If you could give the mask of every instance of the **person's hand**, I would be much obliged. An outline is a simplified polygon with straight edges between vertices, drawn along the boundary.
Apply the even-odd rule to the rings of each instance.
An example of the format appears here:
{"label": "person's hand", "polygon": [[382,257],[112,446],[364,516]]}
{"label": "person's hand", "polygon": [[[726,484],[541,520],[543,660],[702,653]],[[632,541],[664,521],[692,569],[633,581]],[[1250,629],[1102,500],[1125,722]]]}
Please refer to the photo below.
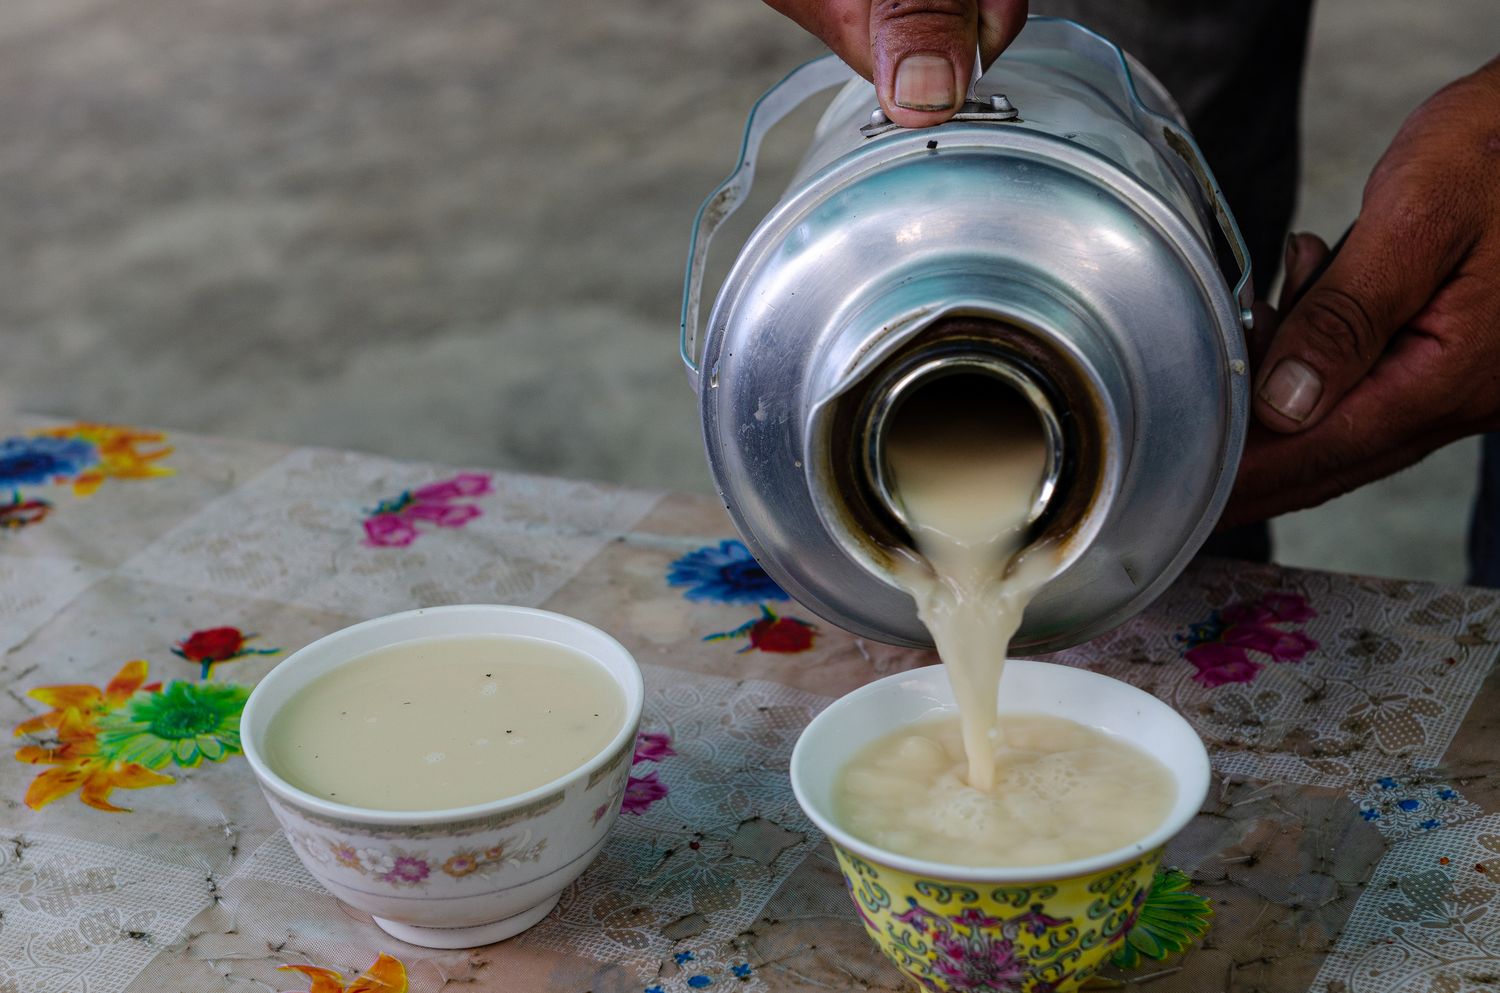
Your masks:
{"label": "person's hand", "polygon": [[1329,256],[1327,244],[1312,235],[1289,238],[1279,327],[1267,307],[1251,340],[1255,415],[1231,500],[1220,526],[1254,521],[1317,504],[1410,465],[1439,447],[1464,436],[1500,428],[1500,65],[1500,58],[1435,94],[1407,119],[1367,182],[1360,214],[1339,254],[1298,301],[1296,292]]}
{"label": "person's hand", "polygon": [[977,46],[986,66],[1008,46],[1025,24],[1028,0],[765,0],[771,6],[821,39],[854,70],[875,84],[881,106],[892,121],[905,127],[926,127],[947,121],[960,108],[971,77]]}

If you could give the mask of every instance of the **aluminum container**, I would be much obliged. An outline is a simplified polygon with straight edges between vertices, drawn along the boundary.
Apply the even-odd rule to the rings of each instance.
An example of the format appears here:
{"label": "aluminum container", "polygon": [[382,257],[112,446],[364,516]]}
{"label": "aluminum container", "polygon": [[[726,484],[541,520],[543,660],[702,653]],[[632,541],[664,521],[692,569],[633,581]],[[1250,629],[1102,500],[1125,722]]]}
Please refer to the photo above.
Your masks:
{"label": "aluminum container", "polygon": [[[707,457],[722,499],[751,552],[789,593],[828,621],[863,636],[898,644],[931,645],[911,598],[892,582],[891,562],[910,541],[881,471],[883,428],[905,390],[958,372],[996,376],[1036,406],[1054,452],[1034,534],[1059,542],[1060,568],[1032,602],[1013,647],[1018,652],[1046,652],[1081,642],[1128,619],[1165,589],[1209,535],[1229,494],[1245,431],[1248,389],[1244,341],[1253,297],[1247,250],[1209,170],[1168,93],[1115,45],[1071,21],[1033,16],[1016,42],[975,84],[961,114],[935,129],[906,130],[888,122],[871,87],[831,56],[803,65],[765,95],[750,114],[738,169],[704,203],[696,222],[684,294],[681,349],[699,400]],[[839,85],[789,189],[743,245],[700,334],[699,301],[709,240],[750,188],[761,138],[769,127],[812,95]]]}

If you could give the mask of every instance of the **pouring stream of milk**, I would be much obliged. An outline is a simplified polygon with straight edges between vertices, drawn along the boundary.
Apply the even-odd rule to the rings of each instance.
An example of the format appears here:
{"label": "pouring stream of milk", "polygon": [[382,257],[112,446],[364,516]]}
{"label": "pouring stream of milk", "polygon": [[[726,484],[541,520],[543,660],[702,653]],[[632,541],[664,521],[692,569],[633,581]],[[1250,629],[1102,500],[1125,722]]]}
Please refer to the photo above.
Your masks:
{"label": "pouring stream of milk", "polygon": [[1046,471],[1047,444],[1037,413],[1021,395],[994,377],[961,373],[922,385],[895,412],[884,446],[893,489],[903,505],[916,546],[925,561],[902,561],[895,577],[913,597],[943,659],[959,708],[971,786],[988,792],[996,783],[992,736],[996,727],[999,685],[1010,641],[1019,626],[1026,606],[1054,569],[1056,553],[1045,545],[1024,549],[1029,515]]}

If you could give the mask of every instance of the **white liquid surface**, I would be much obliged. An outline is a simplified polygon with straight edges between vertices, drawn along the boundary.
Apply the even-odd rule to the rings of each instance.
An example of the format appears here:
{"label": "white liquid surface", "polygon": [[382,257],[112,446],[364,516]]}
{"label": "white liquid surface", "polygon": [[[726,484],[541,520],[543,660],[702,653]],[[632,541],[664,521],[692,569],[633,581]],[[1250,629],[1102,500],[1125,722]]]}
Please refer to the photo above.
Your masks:
{"label": "white liquid surface", "polygon": [[894,489],[903,504],[922,560],[903,563],[896,577],[912,596],[944,662],[959,707],[968,758],[968,782],[985,791],[996,784],[990,741],[995,729],[999,685],[1010,642],[1034,593],[1050,577],[1056,562],[1052,548],[1035,547],[1018,556],[1027,538],[1028,519],[1046,472],[1047,444],[1037,413],[1021,395],[999,381],[979,375],[960,375],[938,380],[917,390],[896,412],[884,446]]}
{"label": "white liquid surface", "polygon": [[1176,799],[1173,775],[1158,761],[1130,743],[1059,716],[1006,713],[991,749],[996,779],[994,789],[982,792],[967,783],[969,760],[957,718],[941,719],[905,727],[864,747],[844,769],[836,789],[835,810],[840,824],[857,836],[884,849],[917,858],[976,866],[1026,866],[1054,864],[1108,852],[1140,840],[1162,823]]}
{"label": "white liquid surface", "polygon": [[582,653],[541,640],[502,636],[467,636],[425,639],[391,646],[355,659],[311,682],[275,714],[268,730],[267,759],[278,774],[304,791],[342,803],[381,810],[437,810],[484,803],[523,793],[576,770],[606,746],[623,725],[625,694],[605,668]]}

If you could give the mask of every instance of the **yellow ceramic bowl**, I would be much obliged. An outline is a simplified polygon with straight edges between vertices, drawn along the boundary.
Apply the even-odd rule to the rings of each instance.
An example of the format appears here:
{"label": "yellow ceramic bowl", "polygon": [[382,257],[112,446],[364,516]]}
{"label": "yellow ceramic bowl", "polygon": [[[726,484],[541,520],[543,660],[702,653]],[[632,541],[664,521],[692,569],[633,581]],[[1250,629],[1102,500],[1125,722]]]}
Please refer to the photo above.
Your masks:
{"label": "yellow ceramic bowl", "polygon": [[831,705],[803,731],[791,760],[791,780],[800,805],[831,841],[856,908],[871,938],[906,975],[933,993],[1067,993],[1095,973],[1122,944],[1149,889],[1164,845],[1199,811],[1209,783],[1209,756],[1195,731],[1171,707],[1128,684],[1078,668],[1017,659],[1007,663],[1000,693],[1001,711],[1039,713],[1067,717],[1130,741],[1162,762],[1176,778],[1177,795],[1169,816],[1154,832],[1132,845],[1085,859],[1045,866],[986,868],[914,859],[877,848],[841,828],[833,817],[835,785],[842,767],[865,745],[901,726],[954,713],[953,694],[940,666],[898,674],[860,688]]}

